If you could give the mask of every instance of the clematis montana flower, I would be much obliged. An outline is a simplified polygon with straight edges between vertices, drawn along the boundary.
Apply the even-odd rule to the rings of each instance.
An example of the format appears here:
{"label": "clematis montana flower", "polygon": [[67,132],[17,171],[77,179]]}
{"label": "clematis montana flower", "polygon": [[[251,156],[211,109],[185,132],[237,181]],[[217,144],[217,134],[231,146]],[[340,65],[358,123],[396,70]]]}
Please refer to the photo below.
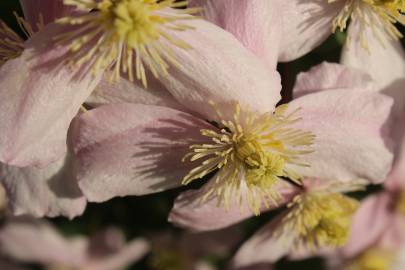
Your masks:
{"label": "clematis montana flower", "polygon": [[[0,236],[1,250],[2,254],[11,259],[26,263],[39,263],[47,269],[61,269],[112,270],[119,269],[135,262],[141,259],[149,252],[149,245],[146,240],[139,238],[126,243],[120,231],[113,228],[100,232],[89,239],[80,236],[69,238],[65,238],[50,225],[45,222],[28,218],[20,218],[7,221],[0,231]],[[8,263],[3,259],[0,265]],[[12,268],[3,268],[6,269],[14,269]]]}
{"label": "clematis montana flower", "polygon": [[[392,49],[390,43],[400,45],[398,39],[402,37],[394,23],[405,24],[405,16],[401,13],[405,10],[404,0],[293,0],[289,1],[279,0],[270,1],[264,0],[243,1],[221,0],[191,0],[191,4],[203,7],[205,11],[205,18],[231,32],[242,41],[250,45],[249,47],[256,52],[273,51],[279,51],[278,57],[280,61],[288,61],[293,60],[309,52],[323,41],[334,31],[338,30],[342,31],[348,29],[348,43],[361,48],[368,53],[384,54]],[[370,44],[379,39],[380,44],[389,47],[383,52],[379,52]],[[282,34],[272,31],[278,27],[282,28]]]}
{"label": "clematis montana flower", "polygon": [[405,264],[405,203],[404,158],[405,143],[403,144],[400,155],[389,177],[385,184],[384,190],[367,198],[361,205],[354,218],[351,234],[347,245],[337,252],[328,254],[328,260],[332,269],[343,269],[348,270],[365,269],[366,266],[375,265],[379,265],[381,269],[402,269]]}
{"label": "clematis montana flower", "polygon": [[287,209],[284,210],[243,244],[237,252],[233,260],[233,265],[236,269],[254,264],[262,263],[273,263],[285,256],[290,256],[294,258],[300,258],[307,257],[323,249],[335,248],[345,244],[349,235],[352,217],[358,206],[358,202],[350,197],[341,194],[341,192],[347,192],[356,190],[356,183],[347,183],[344,185],[317,179],[306,179],[308,184],[296,195],[291,200],[287,205]]}
{"label": "clematis montana flower", "polygon": [[[38,22],[28,20],[40,18],[46,25],[48,18],[56,18],[52,12],[64,17],[57,23],[49,23],[32,36],[23,44],[15,45],[13,39],[4,39],[0,45],[7,51],[0,50],[1,62],[7,61],[0,68],[0,124],[2,128],[0,139],[0,161],[15,166],[36,166],[43,167],[61,158],[66,153],[66,138],[67,130],[72,119],[103,77],[103,71],[113,67],[115,78],[120,71],[138,76],[146,84],[146,72],[144,66],[148,67],[152,74],[166,74],[170,65],[181,69],[181,65],[175,65],[174,50],[183,50],[188,48],[183,37],[193,39],[193,35],[186,23],[178,22],[184,19],[188,20],[193,17],[184,13],[193,13],[188,9],[173,9],[185,3],[173,3],[173,1],[145,1],[141,0],[121,1],[66,1],[67,5],[62,5],[61,0],[22,1],[26,18],[34,30]],[[195,22],[192,27],[205,28],[206,22]],[[133,24],[134,18],[140,18],[141,22]],[[185,35],[180,38],[175,35],[180,32]],[[18,54],[14,53],[15,49],[19,49]]]}
{"label": "clematis montana flower", "polygon": [[[365,178],[374,181],[384,179],[391,164],[392,155],[385,145],[385,129],[392,101],[382,95],[349,84],[351,76],[345,73],[347,80],[341,80],[342,88],[346,82],[348,87],[309,94],[295,100],[290,104],[275,108],[280,98],[280,84],[278,74],[263,63],[231,35],[217,27],[210,25],[211,36],[203,34],[189,42],[191,46],[200,50],[176,50],[176,57],[186,67],[182,70],[173,70],[170,77],[162,78],[162,83],[181,107],[175,109],[149,104],[126,104],[102,106],[77,117],[72,126],[72,146],[77,162],[79,186],[90,201],[104,201],[116,196],[139,195],[161,191],[216,173],[205,186],[199,197],[202,201],[214,201],[228,208],[232,205],[247,205],[257,214],[261,209],[282,197],[276,187],[283,186],[283,176],[298,182],[302,174],[321,177],[325,175],[345,181],[358,178]],[[364,160],[375,165],[365,167]]]}
{"label": "clematis montana flower", "polygon": [[[323,157],[323,163],[315,160],[317,155],[323,152],[323,148],[330,139],[330,135],[324,138],[320,138],[326,131],[327,126],[323,124],[323,131],[314,131],[316,135],[313,153],[302,156],[311,166],[301,171],[301,175],[306,178],[303,189],[290,185],[283,185],[278,187],[281,196],[277,202],[278,206],[287,205],[287,208],[268,225],[260,231],[240,249],[234,260],[235,267],[241,267],[259,263],[271,263],[290,253],[296,258],[319,252],[324,249],[334,248],[344,245],[349,235],[352,215],[357,207],[357,202],[340,193],[352,190],[352,183],[359,183],[357,180],[362,178],[370,182],[377,183],[383,181],[390,168],[392,156],[388,159],[384,173],[376,178],[376,174],[369,174],[370,167],[365,165],[362,169],[362,161],[354,165],[358,157],[343,166],[334,167],[341,162],[340,158],[335,158],[338,151],[330,149]],[[319,102],[325,101],[326,97],[332,93],[341,93],[346,92],[348,96],[358,93],[377,93],[376,87],[369,75],[357,70],[348,69],[341,65],[324,63],[298,76],[294,92],[296,98],[290,104],[317,94],[326,95]],[[240,206],[236,205],[227,210],[218,208],[216,202],[212,200],[201,203],[195,200],[204,192],[204,186],[201,190],[193,191],[187,191],[178,197],[169,218],[173,222],[178,225],[196,230],[213,230],[228,226],[251,216],[248,211],[241,211]],[[351,109],[342,107],[346,103],[342,101],[337,108],[327,108],[332,111],[317,114],[317,118],[311,118],[313,123],[330,115],[338,116],[349,113],[353,116],[368,115],[365,111],[352,114]],[[348,168],[356,168],[358,174],[344,177],[339,171],[346,171]],[[379,126],[378,131],[378,136],[387,136],[388,131],[387,127]],[[363,99],[359,97],[356,102],[362,100],[369,106],[378,106],[379,102],[375,103]],[[340,129],[347,127],[349,120],[338,125]],[[364,151],[360,149],[350,153],[360,154]],[[333,139],[329,145],[334,145],[338,140]],[[350,134],[355,128],[351,128],[346,134]],[[365,148],[364,152],[368,152],[371,148]],[[368,174],[367,178],[360,171]],[[356,123],[364,122],[359,119]],[[356,144],[362,140],[355,140]]]}

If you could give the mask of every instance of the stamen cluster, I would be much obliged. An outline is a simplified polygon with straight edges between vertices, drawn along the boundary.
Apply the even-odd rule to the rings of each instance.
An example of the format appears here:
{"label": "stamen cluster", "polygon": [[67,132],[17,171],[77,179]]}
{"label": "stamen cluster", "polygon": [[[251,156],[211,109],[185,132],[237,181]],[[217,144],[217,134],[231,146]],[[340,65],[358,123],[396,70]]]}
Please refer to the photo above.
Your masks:
{"label": "stamen cluster", "polygon": [[72,16],[59,19],[59,23],[74,26],[65,33],[56,38],[60,44],[70,44],[71,55],[70,64],[74,66],[81,66],[85,63],[95,75],[109,68],[113,68],[112,79],[118,79],[121,73],[127,74],[130,80],[140,79],[146,88],[147,83],[145,66],[156,77],[167,75],[169,64],[178,65],[173,52],[168,44],[184,49],[191,48],[185,42],[170,35],[169,31],[184,31],[193,28],[180,21],[192,19],[189,15],[198,12],[198,9],[172,9],[186,6],[188,1],[162,0],[164,1],[152,0],[65,0],[65,4],[74,6],[78,9],[79,15]]}
{"label": "stamen cluster", "polygon": [[[201,134],[212,142],[191,146],[192,152],[186,155],[184,159],[192,161],[202,160],[201,164],[189,172],[183,179],[183,184],[187,185],[196,179],[201,178],[220,168],[213,183],[204,196],[203,201],[213,196],[218,196],[218,204],[222,204],[228,209],[231,198],[240,203],[245,199],[247,200],[251,209],[258,215],[263,204],[268,207],[269,201],[275,201],[278,195],[273,186],[284,177],[300,184],[300,177],[291,166],[309,166],[300,162],[300,156],[312,152],[311,147],[315,136],[310,132],[292,128],[291,126],[301,119],[295,117],[295,112],[285,115],[287,105],[279,106],[273,114],[269,113],[259,115],[253,112],[243,110],[237,103],[232,120],[221,120],[219,124],[220,128],[207,129],[201,130]],[[242,198],[244,188],[248,190],[246,198]],[[218,111],[219,119],[223,115]]]}

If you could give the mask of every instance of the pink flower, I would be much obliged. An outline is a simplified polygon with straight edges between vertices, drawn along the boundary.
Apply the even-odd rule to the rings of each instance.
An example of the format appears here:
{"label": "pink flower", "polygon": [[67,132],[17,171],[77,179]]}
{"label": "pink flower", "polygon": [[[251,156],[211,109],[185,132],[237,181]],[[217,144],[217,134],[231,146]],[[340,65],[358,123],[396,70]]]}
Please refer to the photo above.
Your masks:
{"label": "pink flower", "polygon": [[[311,93],[296,99],[286,106],[273,110],[280,97],[279,76],[244,47],[233,37],[221,29],[208,24],[213,38],[203,34],[189,42],[193,51],[176,51],[176,57],[186,68],[161,81],[172,96],[167,96],[164,91],[156,90],[154,99],[143,97],[143,91],[138,94],[141,104],[126,104],[102,106],[77,117],[72,127],[72,147],[76,157],[79,185],[88,200],[100,202],[116,196],[141,195],[160,191],[181,185],[182,180],[186,184],[218,169],[218,173],[198,192],[187,200],[190,212],[199,213],[195,208],[195,199],[202,198],[212,206],[219,202],[229,208],[244,201],[256,214],[264,207],[274,207],[272,199],[280,204],[289,199],[282,197],[284,186],[280,177],[286,176],[297,181],[303,176],[349,181],[353,179],[361,178],[376,182],[384,179],[390,167],[392,156],[385,144],[391,99],[366,89],[369,83],[367,75],[359,79],[341,66],[325,65],[319,76],[304,75],[299,85],[302,91]],[[221,113],[217,113],[213,107],[206,104],[211,100]],[[216,223],[212,218],[206,218],[207,222]],[[316,139],[312,147],[312,133]],[[181,160],[189,152],[188,159]]]}
{"label": "pink flower", "polygon": [[[326,145],[332,147],[338,145],[346,147],[347,141],[343,142],[338,139],[331,139],[332,134],[327,131],[327,125],[322,124],[323,130],[319,131],[314,126],[307,130],[312,130],[316,136],[313,153],[301,157],[311,166],[300,172],[302,177],[307,177],[303,189],[290,185],[282,185],[278,188],[281,195],[277,202],[278,206],[288,205],[287,209],[245,243],[238,252],[234,260],[234,267],[242,267],[260,263],[272,263],[286,255],[296,258],[304,257],[322,250],[333,248],[344,245],[349,235],[352,215],[357,207],[357,203],[348,197],[339,193],[352,190],[352,181],[362,179],[375,183],[382,182],[390,169],[391,159],[386,163],[385,173],[378,176],[374,173],[370,173],[370,168],[360,156],[363,150],[351,150],[339,158],[339,153],[342,149],[333,149],[323,152]],[[319,99],[318,104],[325,101],[330,92],[340,93],[347,91],[347,96],[362,94],[356,100],[357,105],[360,100],[367,106],[380,104],[364,100],[365,94],[375,93],[376,86],[368,75],[356,70],[351,70],[337,64],[328,64],[324,63],[298,76],[294,92],[296,98],[291,103],[319,94],[325,94],[324,99]],[[184,192],[177,200],[170,216],[170,220],[176,224],[197,230],[211,230],[225,227],[240,221],[252,215],[247,211],[242,211],[240,205],[235,205],[227,210],[219,208],[214,200],[201,203],[196,200],[204,191],[204,186],[202,190]],[[349,112],[353,118],[370,114],[362,109],[357,113],[352,113],[353,108],[341,107],[347,104],[347,99],[339,103],[339,107],[333,108],[329,107],[330,112],[319,112],[316,118],[310,117],[312,124],[326,120],[331,113],[335,116]],[[359,124],[365,121],[358,119],[346,134],[352,137]],[[345,177],[343,173],[349,168],[356,168],[359,174]],[[390,129],[380,126],[377,136],[386,137]],[[350,124],[350,120],[341,123],[337,132],[343,132]],[[356,146],[369,139],[354,139]],[[370,134],[371,129],[366,128],[361,134]],[[363,152],[370,154],[371,144]],[[354,159],[340,165],[345,158]],[[302,122],[306,121],[306,115],[302,114]],[[317,160],[319,154],[323,156],[322,161]],[[339,100],[336,96],[333,99],[334,103]],[[368,176],[366,177],[359,171],[364,171]],[[393,141],[386,141],[389,145]],[[328,136],[323,137],[327,132]],[[273,205],[269,208],[277,207]]]}
{"label": "pink flower", "polygon": [[[281,61],[288,61],[296,59],[312,50],[327,38],[332,32],[348,30],[348,39],[347,46],[357,48],[362,47],[364,55],[369,52],[381,55],[388,53],[394,53],[395,49],[401,47],[398,39],[402,37],[394,23],[405,24],[403,12],[405,8],[402,1],[332,0],[296,0],[286,1],[282,0],[268,1],[264,0],[244,1],[220,0],[191,0],[191,5],[201,6],[205,9],[204,18],[218,25],[233,34],[253,51],[262,54],[265,59],[277,58]],[[278,32],[272,30],[280,27],[283,29]],[[387,50],[381,49],[382,44],[387,46]],[[374,46],[377,40],[379,44],[378,48]]]}
{"label": "pink flower", "polygon": [[122,268],[141,259],[145,254],[149,252],[149,245],[144,239],[138,238],[126,244],[121,232],[113,228],[106,230],[95,235],[89,239],[80,236],[69,238],[65,238],[50,225],[42,221],[26,218],[20,218],[7,221],[0,231],[0,241],[1,245],[0,249],[4,255],[15,260],[28,263],[37,263],[46,267],[75,268],[90,270],[113,270]]}
{"label": "pink flower", "polygon": [[[67,131],[71,121],[102,78],[102,73],[112,65],[117,67],[112,74],[116,77],[123,71],[140,78],[146,85],[146,73],[144,65],[155,75],[167,75],[168,63],[174,66],[173,50],[184,50],[188,47],[185,41],[176,37],[176,32],[187,32],[186,39],[193,38],[192,31],[187,31],[190,27],[180,21],[191,18],[186,14],[193,11],[188,9],[184,10],[169,8],[178,5],[167,1],[149,1],[145,2],[133,1],[112,1],[85,1],[68,1],[72,6],[62,5],[62,0],[22,1],[24,12],[29,23],[35,26],[38,19],[45,19],[44,24],[49,23],[26,41],[23,45],[24,49],[17,58],[3,57],[6,61],[0,68],[0,124],[2,128],[0,139],[0,162],[16,166],[36,166],[43,167],[63,157],[67,150],[66,141]],[[132,16],[142,18],[144,27],[131,29]],[[66,16],[57,23],[50,23],[56,16]],[[192,25],[198,27],[203,23],[197,22]],[[101,20],[109,17],[113,21]],[[119,18],[126,18],[123,22]]]}

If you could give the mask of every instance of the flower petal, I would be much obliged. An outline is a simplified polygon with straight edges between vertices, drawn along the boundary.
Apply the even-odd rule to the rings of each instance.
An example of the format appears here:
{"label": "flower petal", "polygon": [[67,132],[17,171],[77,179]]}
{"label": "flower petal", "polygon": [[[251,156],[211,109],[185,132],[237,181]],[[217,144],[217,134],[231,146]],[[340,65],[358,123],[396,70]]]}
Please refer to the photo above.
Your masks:
{"label": "flower petal", "polygon": [[83,239],[78,238],[71,242],[66,240],[52,227],[48,223],[30,218],[25,217],[23,218],[14,218],[7,221],[0,231],[0,249],[2,253],[24,262],[48,264],[62,264],[75,266],[79,266],[84,260],[85,251],[87,247],[87,242]]}
{"label": "flower petal", "polygon": [[276,104],[279,100],[281,87],[279,74],[275,70],[271,70],[258,58],[244,47],[235,37],[218,27],[203,20],[195,19],[188,22],[196,29],[192,31],[176,31],[170,32],[171,37],[186,41],[193,49],[187,50],[173,47],[173,54],[179,63],[178,67],[172,66],[169,70],[170,75],[161,79],[164,85],[181,104],[193,111],[199,113],[209,120],[215,120],[215,109],[208,105],[206,101],[212,101],[227,114],[227,109],[234,110],[234,101],[238,101],[242,105],[261,112],[273,111]]}
{"label": "flower petal", "polygon": [[[191,229],[195,231],[205,231],[221,229],[249,218],[254,215],[247,205],[239,205],[231,204],[230,208],[226,210],[223,206],[219,206],[216,198],[209,199],[203,203],[200,200],[206,192],[209,183],[199,190],[192,190],[184,192],[178,196],[170,213],[169,217],[169,221],[179,226]],[[276,188],[281,195],[277,205],[271,204],[270,209],[263,206],[261,211],[266,211],[277,208],[285,204],[291,200],[293,196],[297,194],[298,190],[293,185],[283,184],[278,184]],[[214,178],[210,180],[211,183],[215,182],[215,175]]]}
{"label": "flower petal", "polygon": [[[270,1],[273,6],[272,8],[280,11],[283,19],[283,32],[280,46],[279,59],[281,61],[290,61],[298,58],[306,54],[319,45],[331,35],[332,23],[333,20],[345,3],[344,1],[333,1],[333,3],[327,3],[330,1],[298,0],[291,0],[287,1],[283,0]],[[281,4],[282,8],[279,8]]]}
{"label": "flower petal", "polygon": [[149,76],[147,89],[144,88],[139,80],[132,82],[122,77],[118,81],[110,82],[108,78],[110,75],[106,74],[97,86],[95,90],[86,101],[86,104],[92,107],[96,107],[112,103],[131,103],[162,106],[174,108],[180,110],[186,110],[183,106],[179,104],[161,83],[152,76]]}
{"label": "flower petal", "polygon": [[203,140],[200,129],[213,127],[207,123],[185,113],[165,107],[123,103],[123,104],[108,105],[97,108],[81,115],[76,118],[71,131],[72,144],[77,160],[77,170],[79,185],[86,196],[89,200],[99,202],[107,200],[116,196],[139,195],[162,191],[169,188],[179,186],[183,177],[192,169],[191,164],[182,162],[182,158],[189,150],[189,146]]}
{"label": "flower petal", "polygon": [[0,138],[0,161],[14,166],[44,166],[60,158],[66,151],[66,138],[67,130],[71,120],[78,111],[81,105],[98,83],[98,78],[88,73],[80,77],[76,76],[72,70],[61,64],[66,48],[51,48],[46,43],[62,29],[57,25],[49,25],[44,30],[34,36],[26,44],[26,49],[19,58],[6,62],[0,69],[0,124],[2,131]]}
{"label": "flower petal", "polygon": [[279,233],[278,229],[284,217],[288,212],[288,211],[275,217],[271,222],[267,224],[257,232],[240,247],[232,261],[232,265],[236,268],[244,267],[256,264],[269,263],[273,263],[285,256],[291,249],[293,241],[296,239],[298,230],[294,230],[287,234]]}
{"label": "flower petal", "polygon": [[365,180],[375,183],[384,181],[391,167],[393,156],[391,148],[393,140],[388,136],[391,122],[390,113],[392,105],[392,99],[384,95],[367,90],[353,89],[335,89],[309,94],[292,101],[288,107],[291,112],[298,110],[297,115],[303,118],[296,123],[295,127],[304,130],[311,131],[316,136],[313,148],[315,152],[303,155],[300,161],[308,164],[311,167],[296,167],[297,172],[303,176],[344,181]]}
{"label": "flower petal", "polygon": [[344,256],[353,256],[364,250],[366,248],[376,243],[393,219],[393,215],[390,211],[392,201],[388,192],[381,192],[380,194],[372,195],[363,201],[353,218],[353,222],[349,239],[345,247],[341,251]]}
{"label": "flower petal", "polygon": [[19,0],[24,13],[24,17],[27,21],[32,27],[34,31],[38,31],[38,24],[42,24],[46,25],[46,24],[54,22],[55,19],[68,15],[73,9],[71,6],[64,5],[62,0]]}
{"label": "flower petal", "polygon": [[149,244],[145,239],[139,238],[133,240],[118,251],[114,253],[108,254],[90,259],[90,261],[84,264],[83,269],[90,270],[112,270],[121,269],[139,260],[143,257],[149,252],[150,248]]}
{"label": "flower petal", "polygon": [[29,167],[22,168],[0,164],[0,180],[6,191],[8,202],[8,206],[14,215],[21,215],[28,214],[37,217],[41,217],[46,216],[53,217],[61,215],[71,218],[82,214],[86,205],[86,201],[78,187],[69,158],[64,157],[59,160],[43,168]]}
{"label": "flower petal", "polygon": [[245,1],[221,0],[195,0],[190,2],[191,6],[203,7],[204,13],[204,18],[231,33],[247,48],[263,60],[272,69],[276,69],[282,26],[282,16],[280,16],[280,1],[257,0]]}
{"label": "flower petal", "polygon": [[300,73],[298,74],[295,86],[293,92],[295,98],[308,94],[320,91],[341,88],[343,89],[352,88],[368,89],[372,91],[377,91],[375,83],[370,75],[369,75],[363,71],[352,68],[349,68],[343,65],[332,63],[324,62],[312,68],[309,71]]}
{"label": "flower petal", "polygon": [[[347,66],[356,68],[364,71],[370,74],[373,79],[381,85],[381,90],[390,85],[397,80],[403,78],[405,73],[405,53],[400,41],[394,40],[384,32],[379,30],[379,27],[367,27],[363,30],[361,27],[362,22],[358,19],[356,19],[351,22],[349,29],[348,36],[349,39],[343,50],[341,62]],[[366,42],[368,49],[364,49],[364,42]]]}

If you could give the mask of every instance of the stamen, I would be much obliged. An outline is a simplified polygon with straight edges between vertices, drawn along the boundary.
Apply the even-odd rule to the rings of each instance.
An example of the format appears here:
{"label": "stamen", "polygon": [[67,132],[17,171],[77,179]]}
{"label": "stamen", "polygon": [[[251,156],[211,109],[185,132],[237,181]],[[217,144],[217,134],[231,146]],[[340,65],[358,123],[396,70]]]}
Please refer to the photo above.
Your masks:
{"label": "stamen", "polygon": [[0,66],[2,65],[6,62],[11,59],[17,58],[22,52],[24,49],[24,40],[10,28],[2,21],[0,19]]}
{"label": "stamen", "polygon": [[[0,66],[9,60],[16,58],[21,55],[24,49],[24,39],[22,38],[10,28],[4,22],[0,20]],[[26,38],[31,37],[34,33],[32,27],[28,21],[21,17],[14,11],[14,15],[19,26],[21,31],[23,32]],[[43,19],[42,15],[39,15],[40,20],[37,25],[38,29],[40,29],[44,26]]]}
{"label": "stamen", "polygon": [[[169,64],[179,65],[175,58],[173,51],[168,44],[184,49],[191,48],[187,43],[170,35],[170,31],[185,31],[194,28],[181,22],[195,17],[189,15],[199,12],[199,8],[185,8],[188,1],[162,0],[65,0],[65,4],[75,6],[82,15],[67,17],[58,20],[58,23],[75,26],[73,30],[56,38],[59,43],[70,44],[71,57],[70,64],[75,67],[89,63],[91,71],[96,74],[108,68],[113,69],[111,80],[118,79],[121,73],[127,74],[131,82],[135,77],[147,86],[146,72],[145,65],[156,78],[168,75]],[[174,9],[181,7],[185,9]]]}
{"label": "stamen", "polygon": [[[398,23],[405,25],[405,16],[403,13],[405,10],[405,1],[401,0],[346,0],[346,2],[342,9],[333,21],[333,33],[337,30],[343,31],[347,28],[349,19],[360,21],[361,32],[360,40],[362,48],[369,50],[367,39],[364,34],[364,31],[369,27],[373,33],[383,46],[385,45],[382,40],[381,36],[381,31],[385,31],[392,38],[396,40],[403,37],[400,31],[396,28],[395,24]],[[339,0],[326,0],[330,3],[335,2]]]}
{"label": "stamen", "polygon": [[[311,146],[315,137],[311,132],[303,131],[289,127],[301,119],[294,117],[295,112],[285,115],[286,105],[278,107],[275,112],[259,115],[248,110],[243,110],[237,103],[232,120],[224,119],[219,122],[220,129],[201,130],[201,134],[211,141],[204,144],[193,145],[189,148],[193,150],[185,156],[183,161],[194,162],[201,159],[200,165],[191,170],[183,179],[182,183],[186,185],[197,179],[202,178],[210,173],[219,169],[214,182],[203,197],[202,201],[216,196],[218,200],[218,205],[223,205],[227,210],[232,199],[241,205],[245,198],[252,211],[258,215],[262,206],[269,207],[269,201],[275,204],[279,196],[273,186],[278,182],[283,181],[282,177],[286,177],[300,185],[300,176],[292,169],[292,165],[297,166],[310,166],[300,161],[301,156],[312,152]],[[246,199],[241,189],[248,189]],[[222,113],[218,111],[218,118],[224,117]]]}
{"label": "stamen", "polygon": [[294,243],[294,248],[298,249],[303,248],[311,250],[322,247],[336,247],[343,246],[346,242],[348,238],[352,219],[351,218],[358,206],[358,202],[342,194],[336,193],[315,191],[296,196],[288,206],[291,211],[283,218],[281,229],[275,232],[281,234],[289,234],[293,231],[297,232],[298,236]]}

